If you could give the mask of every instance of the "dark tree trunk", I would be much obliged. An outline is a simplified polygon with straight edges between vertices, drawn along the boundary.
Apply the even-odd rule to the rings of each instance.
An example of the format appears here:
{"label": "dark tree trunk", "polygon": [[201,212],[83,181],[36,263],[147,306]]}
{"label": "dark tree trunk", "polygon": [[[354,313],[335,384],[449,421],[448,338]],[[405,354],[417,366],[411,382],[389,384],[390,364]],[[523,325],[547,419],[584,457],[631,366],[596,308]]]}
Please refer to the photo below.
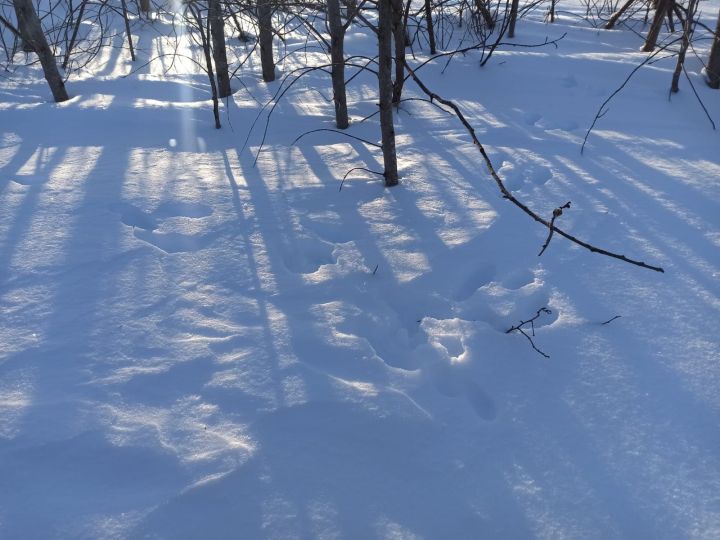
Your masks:
{"label": "dark tree trunk", "polygon": [[273,57],[272,13],[270,0],[258,0],[257,8],[258,12],[259,38],[261,59],[263,78],[265,82],[270,82],[275,80],[275,65]]}
{"label": "dark tree trunk", "polygon": [[349,125],[345,81],[344,37],[345,33],[341,17],[339,0],[327,0],[328,20],[331,39],[331,49],[330,49],[332,65],[331,74],[333,90],[333,99],[335,108],[336,126],[340,129],[346,129]]}
{"label": "dark tree trunk", "polygon": [[518,10],[519,6],[519,0],[512,0],[510,12],[510,19],[508,29],[508,38],[514,38],[515,34],[515,28],[517,17]]}
{"label": "dark tree trunk", "polygon": [[392,0],[378,0],[378,41],[379,53],[378,57],[379,69],[378,74],[379,86],[380,116],[385,185],[389,187],[397,185],[399,181],[398,176],[392,101],[393,93],[392,70],[393,8],[391,4]]}
{"label": "dark tree trunk", "polygon": [[430,48],[430,54],[436,54],[436,43],[435,39],[433,21],[432,4],[432,0],[425,0],[424,4],[425,6],[425,15],[428,37]]}
{"label": "dark tree trunk", "polygon": [[707,84],[714,89],[720,89],[720,14],[719,14],[713,43],[711,47],[709,58],[706,70],[707,76]]}
{"label": "dark tree trunk", "polygon": [[129,47],[131,56],[131,60],[134,62],[136,59],[133,45],[131,32],[127,8],[126,0],[121,0],[122,11],[127,37]]}
{"label": "dark tree trunk", "polygon": [[139,0],[139,9],[140,13],[144,13],[147,18],[149,18],[151,9],[151,5],[150,0]]}
{"label": "dark tree trunk", "polygon": [[669,10],[672,9],[673,0],[657,0],[654,17],[647,35],[645,43],[642,49],[643,52],[649,52],[654,51],[663,21]]}
{"label": "dark tree trunk", "polygon": [[406,43],[405,34],[405,30],[403,22],[403,4],[402,0],[390,0],[392,21],[392,33],[394,40],[395,64],[395,79],[393,84],[392,103],[396,105],[400,103],[404,82],[405,45]]}
{"label": "dark tree trunk", "polygon": [[627,2],[618,10],[612,15],[606,24],[604,28],[607,29],[612,29],[618,21],[627,10],[636,0],[627,0]]}
{"label": "dark tree trunk", "polygon": [[689,0],[687,11],[687,16],[685,21],[682,41],[681,46],[673,75],[671,86],[671,92],[676,93],[679,91],[679,79],[683,69],[686,53],[689,46],[691,34],[692,34],[696,7],[696,0]]}
{"label": "dark tree trunk", "polygon": [[209,81],[211,89],[211,93],[213,104],[213,112],[216,130],[221,128],[219,112],[219,104],[217,88],[212,63],[210,40],[210,21],[208,16],[207,27],[205,26],[201,13],[197,7],[189,3],[189,8],[192,13],[198,27]]}
{"label": "dark tree trunk", "polygon": [[20,45],[23,51],[27,53],[34,52],[34,48],[26,39],[22,37],[25,31],[21,22],[21,18],[16,4],[14,4],[14,8],[16,16],[18,23],[18,30],[20,33]]}
{"label": "dark tree trunk", "polygon": [[492,15],[490,11],[482,0],[475,0],[475,5],[478,13],[481,14],[488,28],[493,29],[495,25]]}
{"label": "dark tree trunk", "polygon": [[224,31],[224,21],[221,7],[220,0],[209,0],[209,15],[210,31],[212,39],[212,49],[218,86],[218,93],[220,98],[225,98],[232,94],[228,69]]}
{"label": "dark tree trunk", "polygon": [[32,4],[31,0],[13,0],[18,22],[18,28],[21,33],[22,40],[28,44],[39,57],[43,70],[46,79],[56,102],[61,102],[69,99],[63,80],[58,70],[56,61],[43,32],[40,21]]}

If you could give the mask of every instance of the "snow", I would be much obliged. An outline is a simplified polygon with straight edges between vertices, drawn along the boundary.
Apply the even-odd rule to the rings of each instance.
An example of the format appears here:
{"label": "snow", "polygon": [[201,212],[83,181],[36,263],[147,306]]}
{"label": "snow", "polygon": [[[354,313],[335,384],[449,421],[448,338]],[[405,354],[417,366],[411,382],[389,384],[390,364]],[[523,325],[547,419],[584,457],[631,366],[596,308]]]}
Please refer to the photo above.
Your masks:
{"label": "snow", "polygon": [[[579,148],[598,108],[643,58],[638,37],[626,29],[602,32],[567,14],[546,25],[536,15],[519,21],[517,43],[538,43],[567,34],[554,48],[500,47],[482,69],[476,52],[430,63],[417,73],[433,91],[459,104],[510,190],[544,217],[569,200],[558,226],[596,245],[666,268],[663,275],[590,253],[555,235],[543,257],[537,255],[548,233],[502,198],[459,121],[424,101],[406,101],[395,117],[401,186],[386,190],[379,177],[357,169],[341,182],[350,168],[382,169],[379,149],[332,132],[302,133],[334,126],[329,77],[316,70],[297,82],[275,107],[262,143],[269,108],[261,109],[283,83],[263,84],[255,56],[239,72],[236,94],[221,110],[222,130],[214,130],[207,81],[189,62],[147,59],[168,50],[164,22],[133,24],[139,59],[135,65],[117,44],[67,83],[72,100],[54,105],[36,65],[0,82],[0,538],[718,538],[720,532],[720,347],[716,326],[720,309],[720,143],[687,83],[667,101],[674,58],[664,59],[637,72],[593,130],[582,156]],[[376,111],[375,82],[363,73],[348,87],[352,136],[379,141]],[[712,118],[720,119],[719,95],[703,84],[699,59],[688,58],[688,72]],[[534,344],[551,358],[540,356],[522,334],[504,332],[544,307],[551,309],[536,320]],[[367,31],[351,27],[345,54],[368,54],[374,45]],[[282,76],[303,64],[307,55],[297,53],[278,66]],[[405,95],[424,97],[410,80]],[[304,45],[299,37],[286,44],[288,51]],[[320,63],[324,56],[311,50],[306,58]],[[248,54],[234,39],[234,55]]]}

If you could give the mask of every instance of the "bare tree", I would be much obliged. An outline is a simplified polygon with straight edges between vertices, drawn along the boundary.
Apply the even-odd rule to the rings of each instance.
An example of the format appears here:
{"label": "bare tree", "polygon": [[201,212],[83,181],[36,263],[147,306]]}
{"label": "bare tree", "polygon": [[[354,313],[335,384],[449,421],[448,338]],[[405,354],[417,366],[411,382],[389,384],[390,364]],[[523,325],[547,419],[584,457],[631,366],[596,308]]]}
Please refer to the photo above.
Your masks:
{"label": "bare tree", "polygon": [[346,93],[345,76],[344,40],[345,32],[345,28],[342,22],[339,0],[327,0],[327,15],[331,39],[330,50],[332,66],[331,72],[333,91],[333,99],[335,107],[336,125],[339,129],[346,129],[349,125]]}
{"label": "bare tree", "polygon": [[257,0],[257,11],[259,31],[259,40],[263,78],[265,82],[270,82],[275,80],[275,65],[273,55],[273,42],[272,13],[271,0]]}
{"label": "bare tree", "polygon": [[13,0],[15,10],[18,20],[18,29],[11,28],[7,20],[2,21],[19,36],[39,57],[46,80],[51,90],[55,102],[61,102],[69,99],[63,80],[59,72],[54,54],[50,48],[42,28],[40,20],[30,0]]}
{"label": "bare tree", "polygon": [[656,45],[660,30],[665,16],[671,13],[674,4],[674,0],[656,0],[655,13],[643,47],[641,51],[650,52],[654,50]]}
{"label": "bare tree", "polygon": [[686,53],[689,46],[691,37],[693,32],[695,13],[697,4],[697,0],[689,0],[681,45],[677,60],[676,65],[671,84],[671,92],[676,93],[679,91],[679,79],[683,69]]}
{"label": "bare tree", "polygon": [[399,184],[396,151],[392,101],[393,95],[392,70],[393,8],[392,4],[393,0],[378,0],[378,46],[379,54],[378,59],[379,69],[378,73],[379,87],[380,116],[385,185],[389,187]]}
{"label": "bare tree", "polygon": [[212,38],[212,50],[218,87],[218,94],[221,99],[232,95],[229,74],[224,30],[224,20],[220,0],[208,0],[209,13],[208,14],[211,38]]}

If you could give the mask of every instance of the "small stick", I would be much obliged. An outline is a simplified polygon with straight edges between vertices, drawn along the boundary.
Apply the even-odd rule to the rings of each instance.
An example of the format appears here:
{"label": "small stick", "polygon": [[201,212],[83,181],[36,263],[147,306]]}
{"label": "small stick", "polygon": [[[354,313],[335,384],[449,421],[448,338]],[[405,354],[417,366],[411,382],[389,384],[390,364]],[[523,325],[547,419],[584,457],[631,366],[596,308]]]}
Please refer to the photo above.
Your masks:
{"label": "small stick", "polygon": [[606,321],[601,323],[601,325],[606,325],[615,320],[622,317],[621,315],[617,315]]}
{"label": "small stick", "polygon": [[547,238],[538,256],[542,255],[549,245],[555,230],[554,225],[555,220],[562,215],[563,209],[570,208],[571,202],[569,201],[558,208],[554,209],[552,217],[549,224],[549,233]]}

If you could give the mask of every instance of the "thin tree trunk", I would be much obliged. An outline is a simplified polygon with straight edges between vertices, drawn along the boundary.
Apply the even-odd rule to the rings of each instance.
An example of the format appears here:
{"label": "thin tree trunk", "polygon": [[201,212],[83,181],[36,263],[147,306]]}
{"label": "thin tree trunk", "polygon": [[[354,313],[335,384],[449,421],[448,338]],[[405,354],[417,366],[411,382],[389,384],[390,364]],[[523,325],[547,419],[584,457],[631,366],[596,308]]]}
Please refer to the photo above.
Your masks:
{"label": "thin tree trunk", "polygon": [[720,15],[719,13],[715,36],[711,48],[708,62],[706,70],[707,84],[714,89],[720,89]]}
{"label": "thin tree trunk", "polygon": [[515,34],[515,28],[517,17],[518,10],[519,6],[519,0],[512,0],[510,12],[510,19],[508,29],[508,38],[514,38]]}
{"label": "thin tree trunk", "polygon": [[636,0],[627,0],[627,2],[618,10],[613,14],[605,25],[604,29],[612,29],[616,24],[620,18],[627,10]]}
{"label": "thin tree trunk", "polygon": [[84,15],[85,8],[87,4],[87,0],[83,0],[81,4],[78,16],[74,26],[72,35],[66,51],[64,57],[63,63],[62,65],[63,69],[66,69],[70,58],[71,53],[74,47],[77,37],[78,31]]}
{"label": "thin tree trunk", "polygon": [[492,15],[490,11],[484,3],[483,0],[475,0],[475,5],[477,10],[482,16],[488,28],[493,29],[495,25]]}
{"label": "thin tree trunk", "polygon": [[131,56],[131,60],[134,62],[136,59],[132,39],[129,21],[126,0],[121,0],[122,11],[125,25],[126,29],[127,38],[129,46]]}
{"label": "thin tree trunk", "polygon": [[395,64],[395,79],[393,84],[392,103],[398,105],[401,99],[404,82],[405,44],[406,44],[405,33],[403,22],[403,4],[402,0],[391,0],[392,20],[392,32],[394,40]]}
{"label": "thin tree trunk", "polygon": [[682,72],[686,53],[689,46],[691,35],[693,31],[693,26],[696,7],[696,0],[689,0],[687,11],[687,16],[685,21],[682,41],[671,85],[671,91],[676,94],[679,90],[679,79]]}
{"label": "thin tree trunk", "polygon": [[232,94],[228,69],[224,31],[224,21],[221,7],[220,0],[209,0],[209,11],[208,15],[212,42],[212,51],[215,64],[215,71],[217,79],[219,98],[225,98]]}
{"label": "thin tree trunk", "polygon": [[643,52],[649,52],[654,51],[663,21],[667,13],[672,7],[673,0],[657,0],[654,17],[647,35],[645,43],[642,49]]}
{"label": "thin tree trunk", "polygon": [[425,0],[425,16],[428,36],[430,48],[430,54],[436,54],[436,43],[435,39],[433,21],[432,4],[432,0]]}
{"label": "thin tree trunk", "polygon": [[344,37],[345,33],[341,17],[339,0],[327,0],[328,20],[331,39],[331,45],[330,49],[332,65],[331,72],[333,91],[333,99],[335,108],[336,126],[340,129],[346,129],[349,125],[345,81]]}
{"label": "thin tree trunk", "polygon": [[15,9],[18,19],[18,28],[21,33],[21,37],[36,53],[40,60],[46,80],[56,102],[61,102],[69,99],[63,80],[58,70],[56,60],[43,32],[40,21],[32,4],[31,0],[13,0]]}
{"label": "thin tree trunk", "polygon": [[259,38],[261,59],[263,78],[265,82],[270,82],[275,80],[275,65],[273,57],[272,13],[270,0],[258,0],[257,8],[258,12]]}
{"label": "thin tree trunk", "polygon": [[397,185],[399,181],[398,176],[392,101],[393,94],[392,73],[392,40],[393,8],[391,4],[392,0],[378,0],[378,42],[379,52],[378,61],[379,65],[378,76],[379,84],[380,116],[385,185],[389,187]]}

